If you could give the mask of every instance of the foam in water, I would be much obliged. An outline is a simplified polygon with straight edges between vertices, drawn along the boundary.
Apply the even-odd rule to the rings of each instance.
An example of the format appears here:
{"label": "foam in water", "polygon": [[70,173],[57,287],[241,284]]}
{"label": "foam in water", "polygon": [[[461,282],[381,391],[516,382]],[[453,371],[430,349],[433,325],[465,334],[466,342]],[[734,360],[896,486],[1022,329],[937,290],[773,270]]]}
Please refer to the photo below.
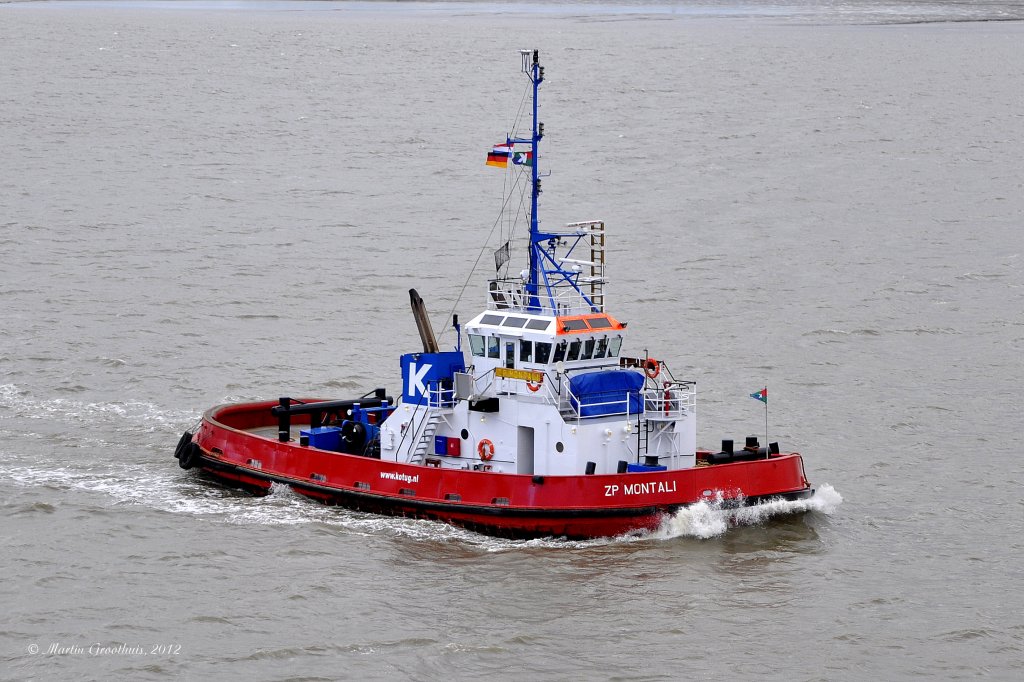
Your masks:
{"label": "foam in water", "polygon": [[831,515],[842,502],[842,496],[828,483],[819,487],[811,498],[800,500],[770,500],[754,505],[735,508],[725,504],[720,496],[712,502],[701,502],[682,509],[664,520],[659,528],[650,535],[657,539],[667,539],[679,537],[690,537],[707,539],[723,535],[731,526],[754,525],[776,516],[813,511]]}
{"label": "foam in water", "polygon": [[177,411],[164,409],[152,403],[142,401],[86,402],[63,398],[37,399],[14,384],[2,384],[0,388],[0,407],[14,411],[15,416],[30,419],[59,419],[67,423],[92,425],[98,421],[120,426],[125,425],[139,427],[146,432],[152,432],[169,426],[174,427],[196,421],[196,414],[192,411]]}

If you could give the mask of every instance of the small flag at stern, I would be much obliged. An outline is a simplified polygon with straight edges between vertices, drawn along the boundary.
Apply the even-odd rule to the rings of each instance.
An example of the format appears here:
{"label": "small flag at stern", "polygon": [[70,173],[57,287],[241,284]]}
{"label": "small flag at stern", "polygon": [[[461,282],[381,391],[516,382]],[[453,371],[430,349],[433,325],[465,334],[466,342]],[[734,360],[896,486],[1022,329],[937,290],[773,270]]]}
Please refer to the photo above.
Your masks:
{"label": "small flag at stern", "polygon": [[750,397],[761,401],[767,404],[768,396],[768,392],[766,387],[760,391],[750,394]]}

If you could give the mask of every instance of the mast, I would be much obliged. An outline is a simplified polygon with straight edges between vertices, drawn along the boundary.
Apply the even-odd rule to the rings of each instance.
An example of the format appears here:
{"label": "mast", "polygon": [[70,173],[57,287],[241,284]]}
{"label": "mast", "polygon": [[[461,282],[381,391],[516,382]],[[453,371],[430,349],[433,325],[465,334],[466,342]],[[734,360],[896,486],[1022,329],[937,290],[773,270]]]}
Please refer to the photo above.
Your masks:
{"label": "mast", "polygon": [[538,216],[538,201],[541,188],[539,173],[539,142],[543,136],[543,124],[538,122],[538,99],[539,87],[544,77],[544,69],[539,63],[539,50],[533,49],[531,62],[531,50],[521,50],[522,69],[531,81],[533,89],[531,137],[527,139],[508,139],[509,144],[530,144],[532,161],[531,172],[530,246],[529,253],[528,279],[525,285],[528,309],[537,309],[539,305],[538,295],[541,284],[543,266],[539,243],[541,239]]}
{"label": "mast", "polygon": [[[513,165],[530,165],[531,188],[528,269],[522,279],[511,280],[491,280],[491,295],[494,301],[513,301],[526,312],[559,314],[591,312],[599,312],[603,307],[603,292],[600,305],[595,303],[596,297],[594,293],[603,282],[594,270],[598,266],[593,257],[588,261],[569,258],[575,248],[586,239],[594,239],[593,223],[575,223],[570,225],[571,231],[549,231],[541,229],[539,218],[539,196],[542,190],[539,168],[539,143],[544,137],[544,124],[538,120],[539,106],[539,88],[544,79],[544,67],[539,64],[539,50],[520,50],[523,72],[529,79],[533,90],[532,117],[529,137],[514,137],[510,132],[506,137],[506,147],[513,148],[517,145],[530,145],[529,160],[512,157]],[[581,273],[584,266],[592,267],[591,276],[586,280],[592,288],[590,297],[581,287]]]}

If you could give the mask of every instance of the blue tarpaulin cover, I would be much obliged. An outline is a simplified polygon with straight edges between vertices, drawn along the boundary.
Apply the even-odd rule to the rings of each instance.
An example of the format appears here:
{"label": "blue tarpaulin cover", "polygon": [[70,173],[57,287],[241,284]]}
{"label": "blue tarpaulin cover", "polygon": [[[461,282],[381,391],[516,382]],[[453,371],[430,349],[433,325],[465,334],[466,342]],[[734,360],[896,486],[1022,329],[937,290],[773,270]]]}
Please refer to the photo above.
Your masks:
{"label": "blue tarpaulin cover", "polygon": [[643,412],[643,402],[639,391],[644,383],[644,376],[638,372],[617,370],[606,370],[574,376],[570,381],[570,387],[573,395],[572,406],[580,412],[580,417],[592,417],[627,413],[627,405],[630,414],[637,414]]}

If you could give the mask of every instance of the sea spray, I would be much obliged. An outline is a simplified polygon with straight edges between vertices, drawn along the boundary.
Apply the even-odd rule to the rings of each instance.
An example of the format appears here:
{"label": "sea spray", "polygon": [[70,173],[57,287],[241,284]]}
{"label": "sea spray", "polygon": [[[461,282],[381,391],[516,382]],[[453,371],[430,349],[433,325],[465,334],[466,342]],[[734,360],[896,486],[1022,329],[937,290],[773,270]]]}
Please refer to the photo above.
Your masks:
{"label": "sea spray", "polygon": [[730,526],[745,525],[755,525],[775,516],[808,512],[818,512],[828,515],[832,514],[843,501],[842,496],[829,484],[822,484],[810,498],[799,500],[770,499],[755,505],[736,507],[719,497],[710,502],[701,502],[681,509],[664,520],[659,528],[650,535],[657,539],[667,539],[679,537],[691,537],[706,539],[723,535]]}

